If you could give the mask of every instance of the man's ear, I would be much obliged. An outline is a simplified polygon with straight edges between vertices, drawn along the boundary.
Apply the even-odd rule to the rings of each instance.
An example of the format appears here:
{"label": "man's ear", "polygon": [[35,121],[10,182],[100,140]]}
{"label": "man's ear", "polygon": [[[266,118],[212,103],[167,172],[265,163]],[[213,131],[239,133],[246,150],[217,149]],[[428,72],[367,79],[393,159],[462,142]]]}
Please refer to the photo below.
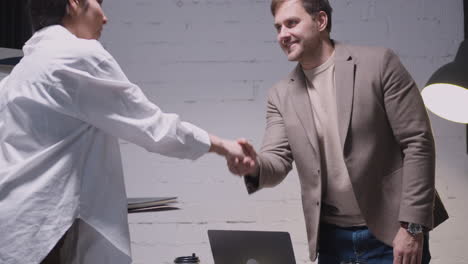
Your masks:
{"label": "man's ear", "polygon": [[316,16],[316,18],[318,25],[318,30],[321,32],[326,30],[329,21],[328,20],[328,15],[323,11],[319,11]]}

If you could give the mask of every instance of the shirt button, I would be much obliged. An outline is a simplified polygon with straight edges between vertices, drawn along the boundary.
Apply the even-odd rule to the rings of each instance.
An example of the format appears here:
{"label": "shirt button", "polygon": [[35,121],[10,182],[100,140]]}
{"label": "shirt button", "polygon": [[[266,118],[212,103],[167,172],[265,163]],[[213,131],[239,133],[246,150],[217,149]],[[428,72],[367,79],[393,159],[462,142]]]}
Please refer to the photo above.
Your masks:
{"label": "shirt button", "polygon": [[320,204],[319,202],[316,203],[318,207]]}

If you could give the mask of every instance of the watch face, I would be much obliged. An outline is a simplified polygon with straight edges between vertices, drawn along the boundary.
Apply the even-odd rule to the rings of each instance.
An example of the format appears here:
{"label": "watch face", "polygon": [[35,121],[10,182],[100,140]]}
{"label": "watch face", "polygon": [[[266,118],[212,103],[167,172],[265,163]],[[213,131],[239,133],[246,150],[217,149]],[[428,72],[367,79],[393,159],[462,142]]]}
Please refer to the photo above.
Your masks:
{"label": "watch face", "polygon": [[408,232],[414,235],[424,232],[423,231],[422,225],[418,224],[410,223],[408,225]]}

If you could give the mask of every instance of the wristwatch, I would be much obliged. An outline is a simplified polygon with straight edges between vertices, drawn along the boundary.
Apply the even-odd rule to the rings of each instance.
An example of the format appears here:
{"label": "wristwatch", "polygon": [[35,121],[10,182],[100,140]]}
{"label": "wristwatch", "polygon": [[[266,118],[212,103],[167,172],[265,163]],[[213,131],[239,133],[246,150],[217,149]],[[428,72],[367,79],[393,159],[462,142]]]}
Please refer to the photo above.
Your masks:
{"label": "wristwatch", "polygon": [[401,226],[406,229],[406,230],[410,235],[415,236],[424,232],[424,226],[420,225],[420,224],[404,222],[401,222]]}

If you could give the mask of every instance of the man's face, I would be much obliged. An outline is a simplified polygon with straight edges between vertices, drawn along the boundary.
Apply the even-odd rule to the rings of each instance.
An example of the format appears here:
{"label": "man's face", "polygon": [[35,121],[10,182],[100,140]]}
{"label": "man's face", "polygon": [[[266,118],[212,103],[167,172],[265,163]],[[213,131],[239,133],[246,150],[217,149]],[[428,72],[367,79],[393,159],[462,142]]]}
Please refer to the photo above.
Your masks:
{"label": "man's face", "polygon": [[103,0],[88,0],[87,3],[84,1],[80,1],[80,4],[76,5],[76,10],[70,16],[70,25],[73,29],[73,33],[79,38],[88,39],[99,39],[101,35],[103,27],[107,22],[107,18],[104,13],[101,7]]}
{"label": "man's face", "polygon": [[315,52],[319,45],[320,38],[319,37],[320,34],[316,20],[304,9],[301,0],[289,0],[281,4],[277,9],[274,19],[275,27],[277,31],[277,40],[280,46],[286,54],[289,61],[297,61],[301,63],[309,59],[313,59]]}

